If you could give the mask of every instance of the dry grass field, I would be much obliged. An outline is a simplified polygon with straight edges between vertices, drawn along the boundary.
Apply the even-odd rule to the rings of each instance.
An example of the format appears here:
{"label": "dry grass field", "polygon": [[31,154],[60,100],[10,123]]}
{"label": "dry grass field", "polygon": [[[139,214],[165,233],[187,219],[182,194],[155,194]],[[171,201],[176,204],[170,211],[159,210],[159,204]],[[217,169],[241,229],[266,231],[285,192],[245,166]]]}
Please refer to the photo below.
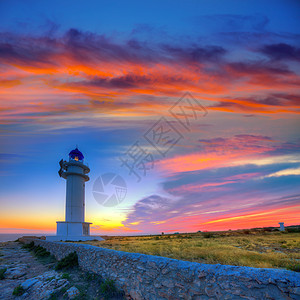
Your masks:
{"label": "dry grass field", "polygon": [[194,262],[209,263],[215,264],[215,263],[244,266],[267,268],[282,268],[294,270],[299,272],[300,266],[300,234],[299,229],[289,230],[289,232],[269,231],[265,229],[257,230],[245,230],[221,232],[204,232],[181,234],[172,234],[145,236],[105,236],[105,241],[99,241],[83,242],[93,245],[117,250],[155,255]]}

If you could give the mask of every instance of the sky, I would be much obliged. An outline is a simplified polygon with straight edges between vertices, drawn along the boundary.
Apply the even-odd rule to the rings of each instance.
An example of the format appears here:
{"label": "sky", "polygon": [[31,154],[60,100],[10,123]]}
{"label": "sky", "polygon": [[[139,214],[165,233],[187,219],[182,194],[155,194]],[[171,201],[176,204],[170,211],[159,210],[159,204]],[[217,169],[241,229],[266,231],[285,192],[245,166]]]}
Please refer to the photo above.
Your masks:
{"label": "sky", "polygon": [[[272,226],[300,224],[300,140],[299,136],[300,92],[300,2],[295,0],[213,1],[13,1],[0,1],[0,233],[55,233],[57,221],[65,220],[65,180],[57,175],[61,158],[67,160],[69,151],[78,146],[91,170],[90,179],[86,184],[86,220],[92,222],[91,233],[97,235],[130,235],[221,230]],[[105,178],[109,174],[121,178],[117,186],[108,184],[99,198],[99,178]],[[116,193],[121,184],[126,193],[118,199],[120,203],[110,206],[98,200]]]}

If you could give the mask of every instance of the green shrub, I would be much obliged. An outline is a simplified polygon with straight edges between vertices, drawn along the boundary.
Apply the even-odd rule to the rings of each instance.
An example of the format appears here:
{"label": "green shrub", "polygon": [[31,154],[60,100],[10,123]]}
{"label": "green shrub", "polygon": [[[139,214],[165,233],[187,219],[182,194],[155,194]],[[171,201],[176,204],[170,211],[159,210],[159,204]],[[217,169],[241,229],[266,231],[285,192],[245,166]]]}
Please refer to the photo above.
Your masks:
{"label": "green shrub", "polygon": [[[63,288],[57,291],[54,291],[51,295],[50,293],[50,298],[49,296],[48,300],[53,300],[62,299],[63,295],[66,293],[67,289],[67,287],[63,287]],[[64,295],[64,299],[66,298]]]}
{"label": "green shrub", "polygon": [[292,265],[287,268],[289,269],[296,272],[300,272],[300,264],[296,264],[298,265]]}
{"label": "green shrub", "polygon": [[0,271],[0,280],[3,280],[4,278],[4,273],[6,272],[7,268],[1,268]]}
{"label": "green shrub", "polygon": [[203,232],[203,237],[206,238],[212,238],[215,236],[210,232]]}
{"label": "green shrub", "polygon": [[299,233],[300,232],[300,228],[291,228],[287,227],[285,230],[289,233]]}
{"label": "green shrub", "polygon": [[98,278],[100,278],[102,277],[94,273],[86,273],[86,278],[85,276],[86,281],[90,281],[94,280]]}
{"label": "green shrub", "polygon": [[58,270],[67,269],[72,268],[78,266],[78,256],[76,252],[73,252],[71,253],[57,263],[55,269]]}
{"label": "green shrub", "polygon": [[31,243],[25,244],[21,247],[24,249],[33,250],[35,246],[34,247],[34,242],[33,241],[29,242]]}
{"label": "green shrub", "polygon": [[49,277],[45,280],[47,281],[50,281],[56,278],[54,277],[56,276],[51,276],[53,277]]}
{"label": "green shrub", "polygon": [[22,285],[18,285],[14,290],[12,294],[15,296],[20,296],[26,291],[20,286]]}
{"label": "green shrub", "polygon": [[63,279],[71,280],[70,279],[70,275],[67,273],[63,273],[61,277]]}
{"label": "green shrub", "polygon": [[44,248],[40,246],[38,246],[33,249],[33,250],[36,256],[39,257],[45,257],[50,256],[50,252],[49,252]]}
{"label": "green shrub", "polygon": [[100,288],[101,293],[105,296],[107,297],[111,296],[115,296],[117,293],[117,289],[116,289],[114,280],[108,279],[105,280],[105,281],[101,283]]}
{"label": "green shrub", "polygon": [[44,264],[51,264],[55,263],[56,260],[54,256],[44,248],[40,246],[35,246],[33,241],[28,244],[23,245],[22,248],[26,249],[33,252],[34,255]]}
{"label": "green shrub", "polygon": [[[79,295],[78,295],[73,299],[80,300],[87,300],[91,298],[88,297],[87,290],[87,285],[83,284],[76,284],[75,286],[79,291]],[[103,299],[101,298],[96,298],[99,299]]]}
{"label": "green shrub", "polygon": [[23,245],[22,248],[35,252],[33,253],[38,257],[45,257],[50,256],[50,252],[49,252],[44,248],[40,246],[35,246],[33,241],[28,244]]}

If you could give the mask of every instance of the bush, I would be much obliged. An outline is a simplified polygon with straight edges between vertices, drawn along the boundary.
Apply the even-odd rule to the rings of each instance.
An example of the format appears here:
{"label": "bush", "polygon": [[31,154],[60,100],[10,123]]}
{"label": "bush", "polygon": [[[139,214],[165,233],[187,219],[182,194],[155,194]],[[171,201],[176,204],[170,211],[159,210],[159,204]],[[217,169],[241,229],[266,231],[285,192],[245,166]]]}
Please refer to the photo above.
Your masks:
{"label": "bush", "polygon": [[26,291],[20,286],[22,285],[18,285],[14,290],[12,294],[15,296],[20,296]]}
{"label": "bush", "polygon": [[22,248],[26,249],[30,251],[33,251],[36,256],[39,257],[45,257],[50,256],[50,252],[49,252],[44,248],[40,246],[35,246],[33,241],[28,244],[23,245]]}
{"label": "bush", "polygon": [[34,247],[34,243],[32,240],[29,244],[25,244],[21,247],[24,249],[33,250],[35,246]]}
{"label": "bush", "polygon": [[114,280],[108,279],[105,280],[105,281],[101,283],[100,288],[101,293],[107,297],[110,296],[115,296],[117,293],[117,289],[116,289]]}
{"label": "bush", "polygon": [[291,228],[287,227],[285,230],[289,233],[299,233],[300,232],[300,228]]}
{"label": "bush", "polygon": [[4,278],[4,273],[6,272],[7,268],[4,268],[0,269],[0,280],[3,280]]}
{"label": "bush", "polygon": [[203,237],[206,238],[212,238],[215,236],[210,232],[203,232]]}
{"label": "bush", "polygon": [[87,280],[85,281],[91,281],[97,279],[102,277],[94,273],[86,273],[85,279]]}
{"label": "bush", "polygon": [[50,252],[49,252],[44,248],[40,246],[38,246],[33,249],[33,250],[36,256],[41,257],[45,257],[50,256]]}
{"label": "bush", "polygon": [[[48,300],[53,300],[62,299],[63,295],[66,293],[67,289],[68,288],[64,287],[63,288],[50,294],[50,298],[49,296]],[[65,297],[64,298],[65,300]]]}
{"label": "bush", "polygon": [[78,256],[76,252],[72,252],[64,258],[58,262],[55,268],[55,270],[59,270],[72,268],[78,266]]}
{"label": "bush", "polygon": [[70,279],[70,275],[67,273],[63,273],[61,277],[63,279],[71,280]]}
{"label": "bush", "polygon": [[289,269],[296,272],[300,272],[300,264],[296,264],[298,265],[292,265],[287,268]]}

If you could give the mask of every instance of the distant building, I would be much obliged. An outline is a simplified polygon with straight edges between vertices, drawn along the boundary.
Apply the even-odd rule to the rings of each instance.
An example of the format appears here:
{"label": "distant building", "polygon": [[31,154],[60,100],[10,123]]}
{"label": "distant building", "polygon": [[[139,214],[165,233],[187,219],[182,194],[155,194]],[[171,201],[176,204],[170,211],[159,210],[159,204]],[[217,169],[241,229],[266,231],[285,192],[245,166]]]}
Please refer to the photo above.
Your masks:
{"label": "distant building", "polygon": [[58,241],[73,241],[103,240],[103,238],[96,236],[90,236],[90,223],[85,221],[85,182],[89,181],[89,176],[87,175],[90,171],[89,167],[84,164],[84,155],[76,148],[69,153],[69,162],[62,160],[58,163],[60,164],[59,176],[66,179],[66,198],[65,217],[65,221],[57,221],[57,234],[54,236],[47,236],[45,240]]}
{"label": "distant building", "polygon": [[282,231],[285,231],[284,222],[279,222],[278,224],[280,225],[280,229],[278,230]]}
{"label": "distant building", "polygon": [[174,234],[181,234],[178,232],[174,232]]}

